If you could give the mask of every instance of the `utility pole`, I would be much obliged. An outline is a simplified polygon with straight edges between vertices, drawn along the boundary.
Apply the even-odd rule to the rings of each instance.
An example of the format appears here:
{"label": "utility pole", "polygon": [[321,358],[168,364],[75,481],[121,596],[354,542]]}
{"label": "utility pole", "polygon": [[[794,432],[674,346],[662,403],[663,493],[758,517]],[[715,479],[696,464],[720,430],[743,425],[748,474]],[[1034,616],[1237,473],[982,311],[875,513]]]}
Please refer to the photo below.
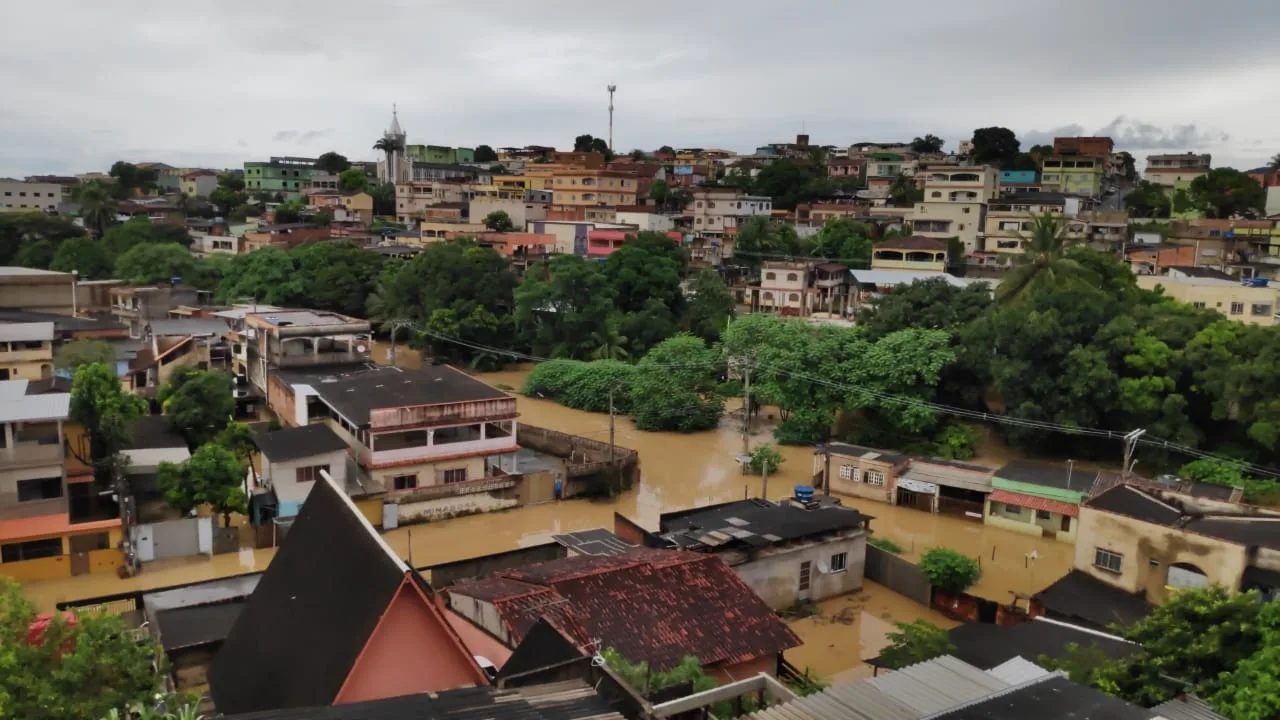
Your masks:
{"label": "utility pole", "polygon": [[614,400],[614,387],[611,385],[609,389],[609,462],[612,467],[615,457],[615,423]]}
{"label": "utility pole", "polygon": [[1133,466],[1135,462],[1132,457],[1140,438],[1146,433],[1146,429],[1136,429],[1124,435],[1124,458],[1122,468],[1122,477],[1127,477],[1132,471]]}
{"label": "utility pole", "polygon": [[744,458],[750,454],[749,441],[751,411],[750,388],[750,361],[744,359],[744,386],[743,409],[743,427],[742,431],[743,451]]}
{"label": "utility pole", "polygon": [[768,501],[768,492],[767,494],[768,483],[769,465],[767,461],[762,463],[762,499]]}
{"label": "utility pole", "polygon": [[408,320],[399,319],[390,321],[391,329],[391,334],[390,363],[392,367],[397,367],[396,342],[397,331],[402,327],[412,327],[414,323]]}
{"label": "utility pole", "polygon": [[614,107],[613,98],[617,87],[614,83],[607,86],[607,90],[609,94],[609,104],[608,108],[609,114],[609,142],[608,146],[610,151],[613,152],[613,121]]}
{"label": "utility pole", "polygon": [[830,496],[830,450],[829,443],[824,443],[822,447],[824,458],[823,483],[823,489],[824,495]]}

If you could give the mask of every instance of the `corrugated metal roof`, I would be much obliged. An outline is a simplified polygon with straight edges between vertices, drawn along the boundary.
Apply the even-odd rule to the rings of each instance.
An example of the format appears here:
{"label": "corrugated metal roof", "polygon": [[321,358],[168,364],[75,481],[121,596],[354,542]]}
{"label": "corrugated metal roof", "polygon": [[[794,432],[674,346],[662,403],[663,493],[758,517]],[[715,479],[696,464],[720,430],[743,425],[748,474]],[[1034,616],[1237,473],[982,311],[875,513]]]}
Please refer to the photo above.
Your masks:
{"label": "corrugated metal roof", "polygon": [[991,282],[986,279],[961,278],[942,272],[937,272],[902,270],[881,270],[851,269],[849,272],[856,282],[863,284],[884,285],[896,285],[935,279],[941,279],[953,286],[964,287],[979,282]]}
{"label": "corrugated metal roof", "polygon": [[0,342],[41,341],[52,341],[54,333],[54,322],[14,322],[16,323],[0,324]]}
{"label": "corrugated metal roof", "polygon": [[36,395],[26,395],[28,380],[9,380],[0,382],[0,422],[24,422],[64,420],[69,417],[70,393],[48,393]]}
{"label": "corrugated metal roof", "polygon": [[821,692],[761,710],[746,716],[746,720],[918,720],[921,716],[899,702],[885,695],[864,681],[835,686]]}
{"label": "corrugated metal roof", "polygon": [[972,490],[979,492],[988,493],[992,490],[991,479],[993,471],[985,474],[940,464],[932,464],[922,461],[915,461],[911,466],[901,477],[942,486]]}
{"label": "corrugated metal roof", "polygon": [[1199,698],[1193,695],[1189,695],[1183,700],[1173,699],[1152,708],[1153,718],[1168,720],[1226,720],[1223,716],[1215,712],[1209,705]]}
{"label": "corrugated metal roof", "polygon": [[1004,681],[948,655],[929,660],[865,681],[880,691],[916,711],[920,717],[943,711],[963,703],[979,699],[1009,686]]}
{"label": "corrugated metal roof", "polygon": [[987,671],[991,675],[1010,685],[1019,685],[1030,681],[1049,676],[1050,673],[1038,665],[1020,656],[1016,656]]}

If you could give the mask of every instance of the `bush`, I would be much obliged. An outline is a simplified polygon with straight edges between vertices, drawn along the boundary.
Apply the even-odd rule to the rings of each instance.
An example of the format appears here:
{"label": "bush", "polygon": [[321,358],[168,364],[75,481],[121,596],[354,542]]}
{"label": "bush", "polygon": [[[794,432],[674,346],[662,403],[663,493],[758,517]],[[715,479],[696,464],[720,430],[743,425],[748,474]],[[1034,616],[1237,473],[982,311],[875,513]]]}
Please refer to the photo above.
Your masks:
{"label": "bush", "polygon": [[831,422],[830,415],[812,408],[799,408],[792,411],[787,418],[780,422],[774,433],[774,437],[780,444],[789,445],[812,445],[826,440],[830,436]]}
{"label": "bush", "polygon": [[610,387],[614,390],[614,409],[616,413],[626,414],[630,407],[630,389],[635,370],[633,366],[617,360],[600,360],[579,364],[576,371],[570,375],[567,387],[563,390],[558,399],[565,406],[586,411],[606,413],[609,411],[609,399]]}
{"label": "bush", "polygon": [[966,460],[974,457],[976,453],[976,447],[979,440],[979,434],[973,426],[961,423],[948,424],[937,436],[935,453],[940,457],[957,460]]}
{"label": "bush", "polygon": [[949,593],[962,593],[979,580],[981,574],[980,567],[977,561],[949,548],[932,548],[923,553],[918,567],[936,589]]}
{"label": "bush", "polygon": [[756,447],[751,453],[748,467],[753,473],[762,474],[766,466],[771,474],[776,473],[777,469],[785,460],[784,456],[772,446],[765,444]]}
{"label": "bush", "polygon": [[871,545],[887,552],[895,554],[901,554],[903,548],[890,539],[882,537],[873,537],[867,542]]}
{"label": "bush", "polygon": [[560,395],[564,393],[573,381],[579,367],[584,363],[574,360],[551,360],[537,365],[530,373],[521,392],[529,396],[535,396],[540,395],[558,401]]}

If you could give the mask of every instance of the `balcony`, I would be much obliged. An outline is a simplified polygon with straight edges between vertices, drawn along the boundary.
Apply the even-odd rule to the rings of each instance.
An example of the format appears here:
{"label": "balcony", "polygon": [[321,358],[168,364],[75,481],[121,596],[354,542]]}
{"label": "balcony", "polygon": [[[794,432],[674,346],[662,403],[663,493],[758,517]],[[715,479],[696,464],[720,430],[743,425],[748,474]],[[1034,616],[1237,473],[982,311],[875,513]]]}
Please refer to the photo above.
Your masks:
{"label": "balcony", "polygon": [[398,497],[400,503],[406,503],[467,495],[471,494],[501,490],[513,487],[517,484],[516,478],[508,476],[488,477],[475,480],[445,484],[437,478],[437,484],[408,491]]}
{"label": "balcony", "polygon": [[52,361],[52,350],[51,343],[36,341],[17,341],[19,342],[0,343],[0,363],[48,362]]}

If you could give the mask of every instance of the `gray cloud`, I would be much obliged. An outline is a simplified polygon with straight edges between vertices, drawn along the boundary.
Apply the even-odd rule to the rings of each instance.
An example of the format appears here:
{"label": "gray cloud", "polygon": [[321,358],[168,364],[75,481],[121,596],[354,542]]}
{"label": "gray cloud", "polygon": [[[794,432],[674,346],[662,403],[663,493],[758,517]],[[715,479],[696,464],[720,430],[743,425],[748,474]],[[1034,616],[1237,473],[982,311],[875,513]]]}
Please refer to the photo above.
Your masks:
{"label": "gray cloud", "polygon": [[[339,151],[355,159],[374,159],[371,146],[389,122],[393,102],[412,143],[569,146],[577,134],[608,135],[606,84],[618,84],[614,135],[617,148],[689,145],[745,150],[807,131],[818,145],[905,139],[931,132],[954,142],[982,126],[1018,128],[1025,144],[1063,128],[1113,128],[1120,146],[1212,151],[1217,162],[1254,166],[1280,149],[1280,95],[1260,91],[1280,72],[1279,17],[1273,0],[1238,0],[1210,5],[1199,0],[1164,0],[1157,14],[1147,4],[1094,0],[1042,0],[1010,10],[1007,2],[924,0],[909,4],[834,3],[809,0],[783,5],[762,0],[612,4],[602,13],[598,0],[492,0],[482,4],[454,1],[366,0],[358,14],[336,0],[313,0],[300,15],[296,3],[180,3],[157,14],[147,0],[87,3],[77,0],[47,0],[8,6],[0,30],[0,129],[0,176],[104,169],[118,159],[233,166],[272,155]],[[1045,51],[1053,38],[1087,38],[1071,50]],[[59,52],[47,53],[45,28],[59,27]],[[190,43],[192,27],[218,43]],[[998,27],[998,42],[957,41],[990,35]]]}

